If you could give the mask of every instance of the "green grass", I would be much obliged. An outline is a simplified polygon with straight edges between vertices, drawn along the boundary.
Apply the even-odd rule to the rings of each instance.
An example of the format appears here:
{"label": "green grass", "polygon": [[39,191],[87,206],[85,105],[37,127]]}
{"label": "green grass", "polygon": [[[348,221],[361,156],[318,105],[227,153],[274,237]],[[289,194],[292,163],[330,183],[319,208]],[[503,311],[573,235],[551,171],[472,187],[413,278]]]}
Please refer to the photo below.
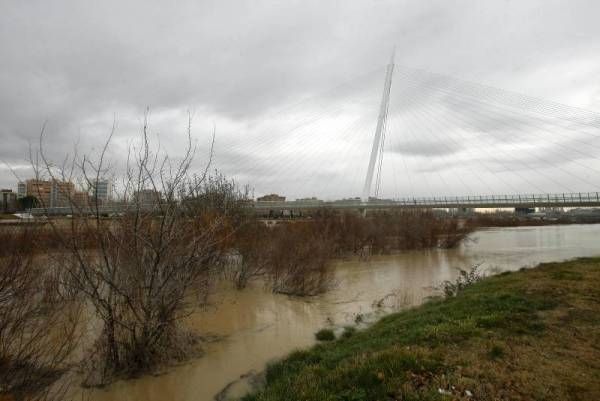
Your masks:
{"label": "green grass", "polygon": [[[597,345],[600,338],[600,259],[587,258],[563,263],[545,264],[532,269],[490,277],[467,288],[456,297],[434,300],[414,309],[387,316],[368,329],[341,335],[337,341],[319,344],[310,349],[295,352],[279,362],[269,365],[266,371],[267,384],[260,392],[244,397],[245,401],[290,400],[316,401],[385,400],[447,400],[464,398],[467,390],[478,399],[517,398],[558,400],[567,399],[600,400],[600,349]],[[575,399],[571,390],[574,386],[580,389]],[[450,391],[450,395],[440,393],[439,389]]]}

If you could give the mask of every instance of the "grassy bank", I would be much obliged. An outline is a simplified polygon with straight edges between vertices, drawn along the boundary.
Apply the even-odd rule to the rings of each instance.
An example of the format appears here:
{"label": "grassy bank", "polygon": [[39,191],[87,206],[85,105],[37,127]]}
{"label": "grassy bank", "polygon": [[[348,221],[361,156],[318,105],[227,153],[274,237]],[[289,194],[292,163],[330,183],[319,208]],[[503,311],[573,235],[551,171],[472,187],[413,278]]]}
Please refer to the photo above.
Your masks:
{"label": "grassy bank", "polygon": [[334,400],[338,401],[383,400],[600,400],[600,258],[587,258],[561,263],[543,264],[535,268],[488,278],[466,289],[457,296],[444,300],[433,300],[420,307],[388,316],[367,330],[356,332],[352,336],[293,353],[286,359],[267,367],[267,386],[259,393],[248,396],[244,400]]}

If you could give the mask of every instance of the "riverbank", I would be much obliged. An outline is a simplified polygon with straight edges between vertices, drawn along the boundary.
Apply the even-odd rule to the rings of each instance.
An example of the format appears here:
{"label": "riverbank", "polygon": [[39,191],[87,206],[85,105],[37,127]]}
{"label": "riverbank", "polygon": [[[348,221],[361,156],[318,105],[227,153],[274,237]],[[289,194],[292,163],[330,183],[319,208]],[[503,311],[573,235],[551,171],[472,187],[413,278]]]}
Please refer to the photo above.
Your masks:
{"label": "riverbank", "polygon": [[247,396],[244,400],[377,400],[524,399],[565,400],[596,400],[600,398],[600,281],[600,258],[583,258],[567,262],[542,264],[535,268],[488,278],[466,289],[457,296],[444,300],[433,300],[417,308],[387,316],[370,328],[334,342],[321,344],[308,350],[294,352],[285,359],[268,367],[266,374],[267,386],[257,394]]}

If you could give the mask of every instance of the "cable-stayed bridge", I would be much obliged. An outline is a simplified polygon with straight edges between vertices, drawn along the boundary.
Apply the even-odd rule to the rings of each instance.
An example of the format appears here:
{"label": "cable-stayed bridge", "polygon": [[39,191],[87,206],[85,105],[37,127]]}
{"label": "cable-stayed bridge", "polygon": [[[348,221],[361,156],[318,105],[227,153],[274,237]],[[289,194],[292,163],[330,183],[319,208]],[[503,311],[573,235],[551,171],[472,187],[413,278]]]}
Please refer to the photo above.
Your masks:
{"label": "cable-stayed bridge", "polygon": [[[600,191],[600,113],[574,107],[454,77],[395,64],[393,57],[384,70],[379,68],[351,79],[318,96],[313,96],[281,109],[244,128],[244,136],[237,131],[229,137],[217,138],[214,161],[216,168],[239,183],[248,184],[260,194],[279,193],[295,200],[284,202],[254,202],[256,210],[309,209],[319,207],[369,209],[402,208],[511,208],[600,206],[598,195]],[[34,213],[69,214],[69,210],[56,208]],[[114,206],[106,206],[106,212],[117,212]],[[383,94],[380,84],[384,76]]]}
{"label": "cable-stayed bridge", "polygon": [[381,199],[371,199],[366,202],[361,199],[332,201],[306,200],[300,200],[284,202],[255,202],[254,207],[257,211],[268,210],[280,211],[285,210],[306,210],[322,208],[369,210],[381,210],[398,208],[419,209],[437,209],[505,208],[568,207],[591,207],[600,206],[600,193],[594,193],[527,195],[503,195],[427,198],[410,198],[393,200]]}
{"label": "cable-stayed bridge", "polygon": [[[577,207],[600,206],[598,192],[587,192],[599,189],[600,162],[593,149],[600,150],[600,114],[500,89],[430,72],[397,66],[393,58],[387,66],[380,106],[361,196],[343,200],[325,201],[306,199],[284,202],[256,202],[256,209],[307,209],[319,207],[376,209],[395,208],[502,208]],[[404,165],[405,173],[409,174],[405,158],[411,156],[410,144],[427,143],[431,148],[413,149],[417,152],[429,152],[430,159],[439,166],[430,170],[444,184],[448,184],[443,175],[445,169],[451,169],[457,162],[451,158],[463,149],[474,150],[469,145],[470,141],[481,143],[470,169],[455,176],[459,188],[463,187],[472,193],[472,182],[478,182],[489,191],[490,195],[478,195],[452,196],[448,195],[406,196],[382,197],[384,166],[384,154],[399,157]],[[396,105],[390,105],[393,76],[399,83],[401,95]],[[412,135],[412,141],[404,142],[404,147],[385,143],[395,137]],[[497,194],[499,185],[512,189],[510,195]],[[589,191],[579,192],[574,188],[584,188]],[[424,175],[425,187],[429,184]],[[530,191],[519,190],[524,187]]]}

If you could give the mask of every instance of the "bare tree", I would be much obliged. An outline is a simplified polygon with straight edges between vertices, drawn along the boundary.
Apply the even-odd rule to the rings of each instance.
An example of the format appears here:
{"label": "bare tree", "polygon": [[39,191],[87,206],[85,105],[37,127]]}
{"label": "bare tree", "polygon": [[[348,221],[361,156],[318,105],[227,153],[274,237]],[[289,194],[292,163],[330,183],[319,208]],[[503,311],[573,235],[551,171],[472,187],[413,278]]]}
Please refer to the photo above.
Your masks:
{"label": "bare tree", "polygon": [[335,246],[332,239],[328,238],[325,232],[319,230],[318,226],[309,223],[305,224],[300,223],[279,226],[272,231],[273,251],[270,256],[268,277],[274,292],[291,295],[306,296],[316,295],[327,291],[334,284],[331,270],[328,265],[332,257]]}
{"label": "bare tree", "polygon": [[[191,170],[196,151],[191,134],[191,121],[187,127],[187,140],[182,158],[172,159],[158,147],[154,149],[149,140],[149,130],[146,118],[139,143],[130,148],[118,202],[108,205],[100,199],[96,190],[87,206],[82,206],[70,199],[72,217],[66,225],[50,219],[50,225],[65,254],[64,267],[69,283],[76,288],[101,324],[100,334],[95,345],[95,358],[90,358],[94,374],[88,378],[88,384],[100,384],[120,375],[128,375],[151,369],[158,364],[185,356],[192,342],[179,322],[189,311],[190,302],[206,293],[210,269],[221,257],[224,248],[222,244],[230,235],[226,212],[199,208],[202,191],[208,179],[212,148],[207,163],[200,174],[192,174]],[[76,178],[93,188],[108,172],[106,156],[115,127],[99,155],[72,156],[58,167],[50,163],[43,150],[43,134],[40,140],[40,151],[43,173],[53,179],[72,182]]]}
{"label": "bare tree", "polygon": [[227,278],[233,281],[237,289],[241,289],[245,288],[250,280],[265,276],[270,269],[271,265],[274,246],[275,245],[269,228],[261,222],[255,219],[247,219],[236,232],[233,246],[235,247],[237,254],[224,272]]}

